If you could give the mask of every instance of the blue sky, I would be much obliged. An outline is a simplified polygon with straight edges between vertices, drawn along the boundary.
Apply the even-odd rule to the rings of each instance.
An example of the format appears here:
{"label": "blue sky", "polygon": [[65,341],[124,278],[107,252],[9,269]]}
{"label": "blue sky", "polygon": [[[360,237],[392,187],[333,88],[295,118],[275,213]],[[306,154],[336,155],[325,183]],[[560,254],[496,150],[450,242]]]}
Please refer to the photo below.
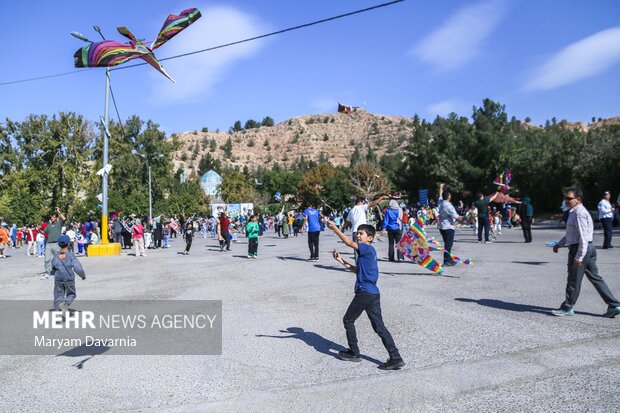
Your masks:
{"label": "blue sky", "polygon": [[[546,0],[422,1],[408,0],[388,7],[261,40],[161,63],[176,81],[176,85],[148,66],[112,71],[112,84],[122,120],[134,114],[158,123],[168,134],[204,128],[227,130],[234,122],[271,116],[277,123],[299,115],[335,112],[338,101],[384,115],[419,116],[428,119],[454,111],[466,116],[487,97],[505,104],[509,115],[531,118],[538,125],[551,118],[588,122],[593,116],[606,118],[620,115],[620,6],[619,0],[581,1]],[[44,2],[25,0],[6,2],[2,7],[5,17],[0,58],[0,83],[72,71],[74,53],[83,43],[68,34],[75,30],[96,41],[99,36],[91,29],[96,23],[108,39],[122,40],[115,28],[125,24],[138,38],[154,39],[168,13],[176,14],[187,7],[199,7],[204,17],[155,52],[159,58],[211,47],[379,4],[381,0],[247,1],[76,1]],[[104,108],[104,69],[96,68],[62,77],[0,86],[0,119],[24,120],[28,114],[51,114],[73,110],[91,120],[99,120]]]}

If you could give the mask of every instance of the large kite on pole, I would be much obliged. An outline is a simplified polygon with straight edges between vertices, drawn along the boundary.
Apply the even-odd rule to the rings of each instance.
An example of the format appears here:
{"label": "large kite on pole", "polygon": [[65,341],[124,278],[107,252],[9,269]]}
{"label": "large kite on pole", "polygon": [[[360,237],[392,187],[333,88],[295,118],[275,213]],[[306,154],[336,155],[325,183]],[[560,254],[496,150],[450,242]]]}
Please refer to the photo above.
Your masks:
{"label": "large kite on pole", "polygon": [[[163,25],[155,41],[142,42],[133,35],[125,26],[117,27],[118,32],[130,40],[126,43],[109,40],[98,42],[90,42],[75,52],[74,57],[75,67],[107,67],[119,65],[133,59],[140,58],[149,64],[169,79],[174,82],[154,55],[153,51],[161,46],[201,17],[200,11],[194,7],[183,11],[178,15],[169,15]],[[151,49],[146,45],[152,43]]]}

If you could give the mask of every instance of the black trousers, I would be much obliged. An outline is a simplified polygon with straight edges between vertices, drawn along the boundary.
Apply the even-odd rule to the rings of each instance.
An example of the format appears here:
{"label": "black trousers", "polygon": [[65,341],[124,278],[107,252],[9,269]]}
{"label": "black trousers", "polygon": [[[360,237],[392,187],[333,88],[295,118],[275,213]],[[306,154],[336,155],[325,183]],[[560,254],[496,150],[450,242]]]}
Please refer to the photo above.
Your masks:
{"label": "black trousers", "polygon": [[454,241],[455,231],[454,229],[442,229],[440,231],[444,244],[445,251],[444,252],[444,264],[448,263],[453,261],[451,255],[449,254],[452,250],[453,245]]}
{"label": "black trousers", "polygon": [[584,274],[593,285],[601,297],[607,304],[609,308],[620,306],[620,302],[616,299],[603,279],[599,274],[596,262],[597,258],[596,250],[591,242],[587,247],[587,252],[581,264],[578,268],[574,268],[573,264],[578,248],[577,244],[569,246],[568,263],[568,272],[565,301],[562,304],[560,308],[566,311],[572,309],[578,299]]}
{"label": "black trousers", "polygon": [[400,358],[399,352],[390,333],[385,326],[382,318],[379,294],[371,294],[357,291],[343,318],[349,348],[356,354],[360,353],[358,345],[355,327],[354,323],[364,310],[366,311],[371,323],[373,329],[381,339],[384,346],[388,352],[391,358]]}
{"label": "black trousers", "polygon": [[258,243],[258,238],[249,238],[248,241],[248,255],[252,256],[256,256],[257,255]]}
{"label": "black trousers", "polygon": [[193,237],[190,237],[186,236],[186,246],[185,251],[188,252],[190,251],[193,240]]}
{"label": "black trousers", "polygon": [[485,241],[488,242],[489,240],[489,234],[490,224],[489,220],[488,215],[484,215],[486,216],[479,216],[478,219],[478,241],[482,241],[482,231],[484,230]]}
{"label": "black trousers", "polygon": [[525,242],[529,243],[532,242],[531,225],[532,227],[532,218],[530,217],[523,217],[521,223],[522,229],[524,236]]}
{"label": "black trousers", "polygon": [[[398,243],[401,237],[401,235],[400,230],[387,230],[388,238],[388,260],[391,261],[395,261],[394,254],[394,249],[395,243]],[[399,257],[400,259],[400,253],[399,255],[398,253]]]}
{"label": "black trousers", "polygon": [[124,232],[122,233],[123,247],[124,249],[127,248],[131,249],[133,244],[132,243],[132,236],[130,232]]}
{"label": "black trousers", "polygon": [[226,250],[230,251],[230,236],[229,232],[221,232],[221,237],[222,235],[223,240],[220,240],[220,247],[222,251],[226,246]]}
{"label": "black trousers", "polygon": [[602,225],[604,232],[604,239],[603,248],[608,248],[611,246],[613,230],[612,223],[612,218],[601,218],[600,221]]}
{"label": "black trousers", "polygon": [[315,231],[313,232],[308,232],[308,244],[310,251],[310,258],[318,258],[319,256],[319,239],[320,231]]}

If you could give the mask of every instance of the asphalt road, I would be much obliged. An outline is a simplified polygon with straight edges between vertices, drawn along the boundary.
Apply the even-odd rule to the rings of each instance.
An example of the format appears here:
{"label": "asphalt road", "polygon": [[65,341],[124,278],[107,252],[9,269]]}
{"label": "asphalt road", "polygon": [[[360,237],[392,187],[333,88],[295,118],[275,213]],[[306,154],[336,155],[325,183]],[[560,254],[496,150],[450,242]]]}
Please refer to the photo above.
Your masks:
{"label": "asphalt road", "polygon": [[[132,256],[82,258],[88,280],[76,282],[79,300],[134,299],[214,299],[223,301],[223,354],[219,356],[0,356],[0,411],[309,411],[483,412],[524,411],[620,411],[620,319],[602,318],[606,306],[586,279],[573,317],[557,318],[548,314],[563,301],[566,273],[566,248],[556,255],[543,243],[561,238],[562,230],[535,228],[533,244],[524,244],[520,230],[506,230],[495,244],[478,244],[469,229],[457,231],[454,254],[474,259],[475,265],[447,268],[445,276],[436,276],[411,263],[386,263],[387,240],[374,243],[378,251],[383,318],[408,366],[399,371],[387,372],[377,368],[388,356],[365,315],[356,322],[363,361],[359,363],[342,362],[334,354],[347,346],[341,319],[353,295],[354,275],[340,269],[329,255],[334,248],[349,253],[333,234],[321,233],[321,261],[309,263],[306,237],[279,239],[271,232],[260,240],[258,260],[248,260],[246,239],[232,245],[233,252],[220,253],[215,240],[196,238],[190,256],[180,255],[183,240],[173,240],[171,249],[151,251],[145,259]],[[36,275],[43,267],[42,259],[24,256],[24,250],[9,250],[9,258],[0,262],[0,299],[52,299],[52,282]],[[597,251],[600,271],[614,293],[620,297],[620,248]],[[603,235],[597,230],[594,243],[600,247]]]}

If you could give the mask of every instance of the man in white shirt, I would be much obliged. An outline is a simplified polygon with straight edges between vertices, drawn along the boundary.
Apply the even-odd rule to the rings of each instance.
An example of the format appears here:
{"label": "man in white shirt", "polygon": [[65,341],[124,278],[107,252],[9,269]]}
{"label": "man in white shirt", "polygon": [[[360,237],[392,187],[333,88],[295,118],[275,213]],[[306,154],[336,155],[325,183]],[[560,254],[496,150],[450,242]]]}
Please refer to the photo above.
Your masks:
{"label": "man in white shirt", "polygon": [[[367,205],[364,198],[358,196],[356,199],[356,205],[350,211],[347,217],[347,221],[351,223],[352,228],[352,240],[357,243],[357,239],[356,235],[358,227],[363,224],[367,224],[367,212],[369,208],[372,208],[380,203],[380,202],[387,197],[384,195],[371,202]],[[357,253],[355,250],[354,254],[357,258]]]}
{"label": "man in white shirt", "polygon": [[588,211],[582,204],[583,193],[579,187],[566,188],[564,200],[570,209],[566,227],[566,234],[553,248],[554,253],[558,253],[559,247],[568,246],[569,250],[568,261],[568,274],[565,299],[560,308],[551,312],[554,316],[570,316],[574,315],[573,307],[578,299],[584,274],[589,279],[601,297],[608,304],[608,310],[603,316],[613,318],[620,314],[620,302],[614,296],[604,280],[598,273],[596,262],[597,254],[592,242],[593,238],[593,220]]}
{"label": "man in white shirt", "polygon": [[610,249],[614,247],[611,244],[613,230],[612,226],[613,214],[613,209],[611,203],[609,202],[611,196],[609,191],[605,191],[603,195],[603,199],[599,202],[598,207],[598,216],[604,231],[604,238],[603,249]]}

